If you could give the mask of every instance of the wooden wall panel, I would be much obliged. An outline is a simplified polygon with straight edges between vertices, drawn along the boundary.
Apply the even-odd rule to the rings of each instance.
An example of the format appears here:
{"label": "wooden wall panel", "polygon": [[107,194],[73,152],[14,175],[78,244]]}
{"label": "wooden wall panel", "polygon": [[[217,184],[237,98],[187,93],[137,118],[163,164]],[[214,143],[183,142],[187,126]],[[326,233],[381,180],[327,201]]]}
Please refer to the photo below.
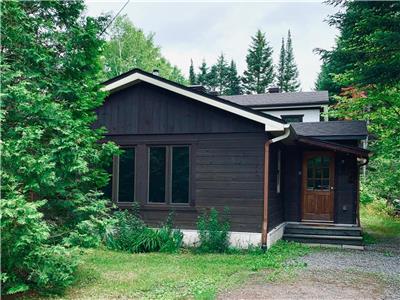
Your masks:
{"label": "wooden wall panel", "polygon": [[[109,139],[121,145],[137,147],[137,180],[136,199],[142,205],[141,213],[146,223],[152,226],[158,226],[165,221],[170,211],[175,211],[175,224],[177,228],[188,229],[195,229],[198,215],[213,207],[222,212],[226,206],[230,210],[231,231],[260,232],[262,219],[263,195],[264,144],[267,138],[265,133],[257,133],[205,134],[165,135],[137,135],[109,136]],[[191,168],[191,206],[174,206],[147,204],[147,195],[148,174],[147,167],[147,146],[153,144],[164,145],[177,144],[187,144],[191,146],[192,163]]]}
{"label": "wooden wall panel", "polygon": [[186,97],[174,93],[146,83],[140,83],[135,85],[111,94],[97,111],[98,117],[95,127],[105,126],[110,134],[172,134],[195,133],[216,133],[239,132],[264,132],[264,125],[258,123]]}

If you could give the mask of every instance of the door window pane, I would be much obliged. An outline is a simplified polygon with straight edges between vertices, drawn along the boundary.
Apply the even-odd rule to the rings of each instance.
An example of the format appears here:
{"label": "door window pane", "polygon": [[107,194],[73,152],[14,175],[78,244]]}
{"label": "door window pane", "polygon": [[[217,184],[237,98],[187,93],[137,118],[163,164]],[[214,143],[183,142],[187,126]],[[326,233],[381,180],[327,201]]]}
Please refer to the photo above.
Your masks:
{"label": "door window pane", "polygon": [[321,156],[315,156],[317,157],[310,158],[307,162],[307,189],[312,190],[329,190],[329,184],[330,174],[329,169],[330,161],[331,157]]}
{"label": "door window pane", "polygon": [[160,203],[165,203],[166,167],[166,147],[150,147],[149,160],[149,202]]}
{"label": "door window pane", "polygon": [[172,148],[172,184],[171,203],[189,203],[189,146],[177,146]]}
{"label": "door window pane", "polygon": [[119,160],[119,167],[118,202],[134,202],[135,180],[135,148],[130,148],[128,149],[124,149],[124,153],[120,155]]}

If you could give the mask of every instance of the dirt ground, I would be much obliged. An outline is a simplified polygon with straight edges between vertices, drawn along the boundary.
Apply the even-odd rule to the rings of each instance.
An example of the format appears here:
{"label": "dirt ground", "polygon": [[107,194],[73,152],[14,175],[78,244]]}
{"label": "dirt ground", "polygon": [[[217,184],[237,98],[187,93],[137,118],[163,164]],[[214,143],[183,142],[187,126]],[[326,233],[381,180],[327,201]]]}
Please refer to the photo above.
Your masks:
{"label": "dirt ground", "polygon": [[327,249],[319,251],[314,251],[296,262],[304,267],[297,269],[289,275],[279,275],[274,279],[268,279],[267,275],[256,277],[250,282],[234,290],[220,294],[217,299],[340,299],[400,299],[400,238],[369,246],[364,251],[356,250],[337,250]]}

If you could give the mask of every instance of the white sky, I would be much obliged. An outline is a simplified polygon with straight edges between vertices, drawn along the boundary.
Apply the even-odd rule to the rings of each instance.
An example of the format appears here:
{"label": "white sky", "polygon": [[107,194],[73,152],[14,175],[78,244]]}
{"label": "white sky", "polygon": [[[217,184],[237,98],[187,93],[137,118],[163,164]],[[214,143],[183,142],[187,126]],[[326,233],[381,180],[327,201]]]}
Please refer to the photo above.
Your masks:
{"label": "white sky", "polygon": [[[240,73],[245,69],[246,65],[245,59],[251,36],[259,29],[266,33],[267,39],[274,50],[274,63],[277,64],[281,43],[282,36],[286,38],[288,28],[291,31],[295,57],[298,67],[303,91],[312,90],[321,64],[318,55],[313,53],[314,48],[330,49],[333,45],[338,31],[324,22],[328,15],[335,13],[338,9],[319,2],[281,1],[240,1],[222,1],[214,2],[205,0],[201,1],[148,1],[140,2],[131,0],[121,14],[127,14],[135,25],[143,29],[146,33],[155,32],[155,43],[160,45],[162,53],[171,63],[178,66],[187,76],[191,58],[195,67],[199,66],[204,58],[209,66],[214,63],[222,51],[228,60],[232,59],[236,62]],[[97,16],[104,12],[117,13],[126,1],[97,1],[87,0],[88,14],[92,16]]]}

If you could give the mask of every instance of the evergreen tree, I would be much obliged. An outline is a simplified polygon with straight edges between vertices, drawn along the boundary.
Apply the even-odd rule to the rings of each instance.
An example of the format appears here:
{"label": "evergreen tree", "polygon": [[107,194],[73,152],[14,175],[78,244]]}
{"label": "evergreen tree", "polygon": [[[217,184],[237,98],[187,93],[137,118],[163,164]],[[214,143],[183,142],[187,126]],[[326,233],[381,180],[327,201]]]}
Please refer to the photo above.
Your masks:
{"label": "evergreen tree", "polygon": [[198,84],[203,85],[201,86],[207,87],[208,85],[208,78],[207,76],[208,72],[208,68],[206,63],[205,60],[203,60],[201,65],[199,68],[200,73],[198,75],[197,80]]}
{"label": "evergreen tree", "polygon": [[206,80],[206,88],[211,91],[217,91],[218,82],[217,78],[218,70],[217,72],[217,67],[216,65],[212,65],[209,72],[207,73]]}
{"label": "evergreen tree", "polygon": [[245,71],[242,79],[245,92],[249,94],[254,93],[260,94],[265,92],[268,86],[273,82],[274,78],[274,74],[272,56],[273,51],[268,42],[266,41],[265,34],[258,30],[256,34],[252,39],[252,43],[249,49],[246,57],[247,67]]}
{"label": "evergreen tree", "polygon": [[[29,286],[47,288],[62,288],[71,283],[71,274],[75,268],[66,249],[56,244],[73,239],[75,244],[85,241],[92,246],[100,242],[99,226],[107,212],[107,201],[101,197],[100,189],[107,184],[108,176],[104,169],[117,149],[111,143],[103,144],[98,142],[103,136],[104,130],[93,129],[93,123],[96,119],[95,111],[104,101],[105,93],[100,90],[99,82],[101,73],[100,54],[103,44],[98,36],[109,21],[102,17],[98,19],[84,16],[84,1],[1,1],[1,72],[2,76],[1,127],[2,144],[1,225],[2,291],[13,293],[27,290]],[[70,264],[66,268],[64,262]]]}
{"label": "evergreen tree", "polygon": [[194,71],[193,61],[191,58],[191,64],[189,70],[189,84],[191,85],[195,85],[197,84],[196,75]]}
{"label": "evergreen tree", "polygon": [[290,30],[289,29],[286,44],[286,48],[284,54],[285,58],[284,65],[283,87],[282,90],[286,92],[294,92],[299,90],[300,84],[298,77],[299,76],[296,64],[294,58],[292,43]]}
{"label": "evergreen tree", "polygon": [[223,54],[221,52],[221,54],[218,58],[216,64],[216,84],[217,82],[216,90],[219,94],[220,95],[224,95],[228,89],[229,75],[229,69],[228,64]]}
{"label": "evergreen tree", "polygon": [[284,82],[285,68],[285,59],[286,61],[285,49],[284,38],[282,38],[282,42],[280,52],[278,67],[277,84],[281,92],[282,91],[283,91]]}
{"label": "evergreen tree", "polygon": [[228,82],[228,86],[226,90],[226,95],[237,95],[241,94],[240,78],[238,75],[236,65],[234,61],[232,59],[230,65],[229,69]]}

